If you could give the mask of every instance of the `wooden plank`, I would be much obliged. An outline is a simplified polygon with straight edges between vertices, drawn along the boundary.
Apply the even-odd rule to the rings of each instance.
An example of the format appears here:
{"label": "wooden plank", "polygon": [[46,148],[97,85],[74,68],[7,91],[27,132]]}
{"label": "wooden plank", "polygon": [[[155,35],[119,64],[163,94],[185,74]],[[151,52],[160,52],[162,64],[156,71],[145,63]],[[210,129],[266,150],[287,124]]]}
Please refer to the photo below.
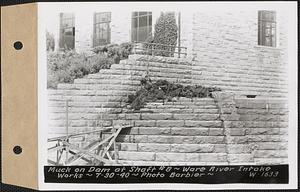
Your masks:
{"label": "wooden plank", "polygon": [[52,153],[51,152],[60,150],[64,148],[65,147],[61,145],[59,146],[55,146],[47,149],[48,153]]}
{"label": "wooden plank", "polygon": [[69,147],[74,150],[77,150],[81,153],[83,153],[96,159],[105,163],[109,164],[113,164],[113,162],[109,161],[110,160],[104,158],[100,156],[98,156],[88,151],[83,150],[76,146],[71,144],[69,144]]}
{"label": "wooden plank", "polygon": [[[112,139],[110,138],[114,135],[112,135],[102,141],[98,144],[93,147],[89,147],[91,146],[89,144],[88,146],[83,148],[83,150],[89,150],[87,149],[91,150],[95,149],[100,146],[102,145],[110,139]],[[68,158],[68,163],[72,163],[72,162],[77,160],[82,157],[81,156],[82,153],[78,153],[77,155],[72,157],[69,159]],[[68,143],[68,145],[72,145],[70,144]],[[92,149],[89,149],[90,148]]]}
{"label": "wooden plank", "polygon": [[121,127],[117,130],[118,131],[113,134],[111,135],[113,135],[113,139],[112,139],[104,150],[104,152],[102,156],[103,157],[104,157],[106,153],[109,149],[119,134],[123,128]]}

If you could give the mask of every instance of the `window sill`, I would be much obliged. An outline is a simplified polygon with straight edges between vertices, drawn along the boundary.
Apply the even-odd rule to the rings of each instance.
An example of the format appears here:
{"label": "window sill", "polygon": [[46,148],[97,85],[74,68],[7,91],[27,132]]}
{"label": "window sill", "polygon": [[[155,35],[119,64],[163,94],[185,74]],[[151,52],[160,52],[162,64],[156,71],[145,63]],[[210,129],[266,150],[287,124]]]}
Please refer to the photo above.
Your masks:
{"label": "window sill", "polygon": [[268,50],[266,49],[273,50],[282,50],[282,47],[275,47],[265,46],[259,45],[255,45],[254,48],[260,49],[264,49]]}

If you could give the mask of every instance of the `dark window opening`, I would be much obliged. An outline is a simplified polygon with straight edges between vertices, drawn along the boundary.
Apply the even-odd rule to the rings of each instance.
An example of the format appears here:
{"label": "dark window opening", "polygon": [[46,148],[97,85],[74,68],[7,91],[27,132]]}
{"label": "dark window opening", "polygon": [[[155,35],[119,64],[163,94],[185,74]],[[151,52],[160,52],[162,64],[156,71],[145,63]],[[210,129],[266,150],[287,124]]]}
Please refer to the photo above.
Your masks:
{"label": "dark window opening", "polygon": [[74,14],[70,13],[60,13],[60,34],[59,47],[63,49],[74,49],[75,47],[75,18]]}
{"label": "dark window opening", "polygon": [[131,39],[134,43],[134,41],[143,42],[151,35],[152,29],[152,12],[133,12],[132,15],[132,37]]}
{"label": "dark window opening", "polygon": [[109,44],[111,41],[111,31],[110,27],[111,17],[111,13],[109,12],[100,12],[94,14],[94,23],[93,42],[93,47]]}
{"label": "dark window opening", "polygon": [[258,45],[274,47],[276,47],[276,12],[272,11],[259,11],[258,14]]}

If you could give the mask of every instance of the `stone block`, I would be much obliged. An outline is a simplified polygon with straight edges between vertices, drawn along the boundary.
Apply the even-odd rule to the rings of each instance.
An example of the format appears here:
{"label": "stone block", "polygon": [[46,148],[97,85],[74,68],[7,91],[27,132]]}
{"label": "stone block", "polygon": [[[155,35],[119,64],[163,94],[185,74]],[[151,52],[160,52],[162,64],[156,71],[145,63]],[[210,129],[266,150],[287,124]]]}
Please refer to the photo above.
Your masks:
{"label": "stone block", "polygon": [[183,153],[156,153],[156,161],[164,161],[171,162],[182,161],[182,163],[185,159],[185,154]]}
{"label": "stone block", "polygon": [[139,130],[139,134],[152,135],[163,135],[170,134],[170,128],[166,128],[150,127],[140,127]]}
{"label": "stone block", "polygon": [[197,144],[172,144],[171,147],[171,151],[173,152],[190,153],[207,152],[212,152],[214,148],[214,145],[205,144],[201,145]]}
{"label": "stone block", "polygon": [[221,117],[224,121],[236,121],[240,120],[240,115],[236,113],[233,113],[229,114],[222,114]]}
{"label": "stone block", "polygon": [[195,136],[201,136],[208,135],[208,133],[209,129],[207,128],[186,128],[182,127],[184,128],[171,128],[171,134],[174,135],[183,135],[188,136],[186,135]]}
{"label": "stone block", "polygon": [[223,153],[200,153],[199,156],[199,161],[206,162],[226,162],[227,160],[227,154]]}
{"label": "stone block", "polygon": [[127,113],[129,114],[125,114],[125,118],[128,120],[139,120],[141,115],[139,114],[141,113]]}
{"label": "stone block", "polygon": [[186,119],[190,120],[194,119],[197,120],[198,119],[198,115],[196,114],[191,113],[189,114],[174,114],[174,119],[179,120],[188,120]]}
{"label": "stone block", "polygon": [[252,149],[251,149],[250,145],[246,144],[231,144],[227,145],[227,147],[228,153],[232,154],[236,154],[251,153]]}
{"label": "stone block", "polygon": [[255,145],[256,145],[258,150],[284,150],[288,149],[288,142],[256,142]]}
{"label": "stone block", "polygon": [[288,134],[288,130],[284,128],[285,129],[275,128],[252,128],[247,130],[247,134],[252,135],[283,135]]}
{"label": "stone block", "polygon": [[246,129],[240,128],[232,128],[228,130],[229,134],[232,136],[244,136],[246,133]]}
{"label": "stone block", "polygon": [[172,117],[172,113],[142,113],[141,115],[141,119],[146,120],[164,120],[171,119]]}
{"label": "stone block", "polygon": [[286,150],[258,150],[254,151],[254,157],[257,158],[287,158],[288,156],[288,151]]}
{"label": "stone block", "polygon": [[139,152],[123,151],[119,151],[119,159],[122,160],[131,160],[140,161],[138,160],[147,161],[151,161],[155,160],[155,153],[153,152]]}
{"label": "stone block", "polygon": [[194,136],[191,142],[195,144],[224,144],[225,142],[225,137],[223,136]]}
{"label": "stone block", "polygon": [[143,143],[148,142],[148,136],[146,135],[132,135],[132,137],[131,142],[138,143],[142,142]]}
{"label": "stone block", "polygon": [[118,148],[122,151],[137,151],[138,147],[137,149],[137,144],[135,143],[120,143],[120,148]]}
{"label": "stone block", "polygon": [[154,127],[156,122],[154,121],[156,120],[138,120],[134,121],[134,126],[137,127]]}
{"label": "stone block", "polygon": [[286,142],[288,141],[288,137],[285,135],[248,135],[247,138],[248,136],[248,141],[251,142]]}
{"label": "stone block", "polygon": [[185,161],[188,162],[199,162],[199,153],[186,153],[185,156]]}
{"label": "stone block", "polygon": [[152,135],[148,135],[148,143],[174,143],[175,138],[174,137],[166,136]]}
{"label": "stone block", "polygon": [[166,152],[170,151],[170,145],[168,144],[162,144],[146,143],[139,143],[138,146],[138,151],[142,151],[155,152]]}
{"label": "stone block", "polygon": [[228,154],[228,161],[231,163],[250,163],[254,161],[253,155],[251,154]]}
{"label": "stone block", "polygon": [[209,128],[209,135],[212,136],[219,136],[224,135],[224,129],[222,128]]}
{"label": "stone block", "polygon": [[194,137],[190,136],[171,136],[172,139],[169,140],[173,142],[170,143],[174,144],[173,143],[179,144],[188,143],[192,143],[190,144],[194,143]]}
{"label": "stone block", "polygon": [[222,122],[220,121],[197,121],[189,120],[185,120],[185,126],[190,127],[210,127],[215,128],[220,127],[222,126]]}
{"label": "stone block", "polygon": [[254,158],[254,162],[257,164],[268,165],[273,165],[284,164],[288,164],[288,158]]}
{"label": "stone block", "polygon": [[243,144],[248,143],[249,139],[249,137],[247,136],[229,136],[231,137],[227,137],[227,142],[230,144]]}
{"label": "stone block", "polygon": [[214,153],[226,153],[227,151],[226,147],[227,149],[226,144],[214,144],[213,147],[214,145],[213,152]]}
{"label": "stone block", "polygon": [[157,120],[156,124],[158,128],[159,127],[173,127],[184,126],[184,121],[182,120]]}

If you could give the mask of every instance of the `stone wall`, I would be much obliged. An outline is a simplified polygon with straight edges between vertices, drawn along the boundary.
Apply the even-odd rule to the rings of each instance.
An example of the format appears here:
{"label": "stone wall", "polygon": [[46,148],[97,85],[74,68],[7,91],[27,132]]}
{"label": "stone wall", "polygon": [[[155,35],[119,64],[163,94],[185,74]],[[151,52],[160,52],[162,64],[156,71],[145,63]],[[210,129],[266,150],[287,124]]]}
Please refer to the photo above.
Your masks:
{"label": "stone wall", "polygon": [[223,123],[224,131],[226,137],[225,141],[228,155],[228,161],[231,163],[241,163],[248,162],[246,163],[264,164],[287,163],[287,150],[288,144],[287,140],[288,136],[288,107],[287,100],[283,99],[274,99],[270,98],[264,99],[255,99],[235,98],[234,94],[219,93],[215,92],[214,95],[215,100],[216,100],[220,110],[221,119]]}
{"label": "stone wall", "polygon": [[193,63],[193,82],[203,84],[213,85],[221,87],[225,90],[232,91],[239,95],[245,95],[249,94],[262,96],[279,97],[286,97],[287,93],[287,38],[287,31],[286,22],[283,15],[277,11],[277,47],[258,46],[258,11],[245,11],[215,12],[211,12],[199,12],[194,14],[193,22],[193,52],[196,57]]}
{"label": "stone wall", "polygon": [[[96,129],[102,126],[109,126],[123,124],[131,124],[133,128],[124,131],[118,139],[120,150],[119,156],[122,163],[135,165],[140,164],[166,164],[170,165],[183,164],[196,165],[211,164],[263,164],[286,163],[287,157],[288,109],[286,100],[277,98],[254,98],[236,97],[235,93],[225,90],[215,93],[213,98],[192,99],[184,98],[176,98],[171,102],[164,102],[148,103],[146,107],[136,112],[128,110],[124,101],[128,94],[133,93],[139,88],[141,79],[147,75],[153,80],[164,79],[173,82],[189,85],[194,82],[189,59],[181,58],[156,57],[139,55],[130,55],[128,59],[122,61],[118,64],[113,64],[110,69],[104,69],[95,74],[90,74],[81,79],[76,79],[73,84],[59,84],[57,90],[48,91],[49,105],[49,136],[64,135],[66,130],[65,100],[69,99],[69,133],[77,133]],[[79,143],[84,146],[84,141]]]}
{"label": "stone wall", "polygon": [[288,116],[287,101],[283,99],[254,99],[234,98],[234,95],[221,92],[216,92],[213,98],[193,98],[195,99],[181,98],[172,102],[165,102],[159,101],[154,103],[150,103],[144,108],[139,111],[132,113],[124,111],[116,117],[122,119],[124,123],[130,124],[134,127],[124,131],[118,138],[120,145],[119,159],[121,163],[132,165],[198,165],[213,164],[224,165],[247,164],[259,165],[264,164],[278,164],[287,163],[287,156]]}

